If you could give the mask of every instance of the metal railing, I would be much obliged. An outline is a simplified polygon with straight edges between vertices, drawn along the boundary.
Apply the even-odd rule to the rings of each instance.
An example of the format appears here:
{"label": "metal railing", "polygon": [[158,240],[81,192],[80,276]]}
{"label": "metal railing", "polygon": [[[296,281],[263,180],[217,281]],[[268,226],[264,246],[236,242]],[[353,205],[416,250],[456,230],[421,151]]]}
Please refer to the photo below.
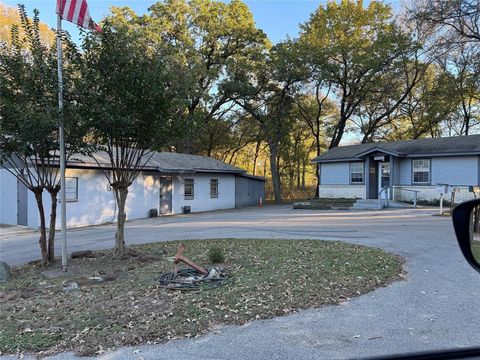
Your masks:
{"label": "metal railing", "polygon": [[400,189],[398,190],[413,192],[413,207],[416,208],[417,206],[417,199],[418,193],[421,191],[417,190],[409,189],[400,187],[396,187],[396,189]]}
{"label": "metal railing", "polygon": [[[381,209],[384,207],[389,207],[390,187],[388,186],[381,188],[379,192],[378,191],[379,209]],[[382,199],[382,195],[383,194],[385,195],[384,199]],[[385,201],[384,204],[382,200],[386,200]]]}

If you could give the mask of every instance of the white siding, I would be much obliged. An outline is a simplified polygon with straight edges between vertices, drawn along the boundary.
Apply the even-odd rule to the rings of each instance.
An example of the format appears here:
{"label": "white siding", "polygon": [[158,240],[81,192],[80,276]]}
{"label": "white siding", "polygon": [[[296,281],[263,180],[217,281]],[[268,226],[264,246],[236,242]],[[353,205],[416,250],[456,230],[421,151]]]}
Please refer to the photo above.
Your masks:
{"label": "white siding", "polygon": [[[71,228],[116,221],[117,209],[113,191],[108,191],[108,180],[102,172],[97,170],[75,169],[66,169],[66,177],[78,177],[78,201],[67,201],[66,205],[67,211],[67,227]],[[49,217],[51,203],[49,193],[46,191],[43,192],[44,203],[48,226]],[[60,201],[59,201],[57,209],[57,218],[56,227],[60,229]],[[127,197],[127,219],[129,216],[131,202]],[[37,213],[35,226],[30,226],[30,215],[29,218],[29,227],[38,227],[38,211]],[[57,198],[60,200],[60,193]],[[37,205],[34,205],[35,210]]]}
{"label": "white siding", "polygon": [[17,181],[16,177],[4,169],[0,169],[0,224],[17,225]]}
{"label": "white siding", "polygon": [[126,205],[127,219],[129,220],[145,218],[149,217],[149,213],[150,209],[157,209],[159,212],[160,192],[160,187],[159,178],[157,175],[145,174],[140,174],[130,187]]}
{"label": "white siding", "polygon": [[455,185],[478,185],[478,156],[463,156],[461,157],[432,158],[431,162],[431,181],[432,185],[440,183]]}
{"label": "white siding", "polygon": [[[191,206],[191,212],[209,211],[214,210],[235,208],[235,175],[215,174],[193,174],[191,175],[181,175],[173,177],[173,198],[172,205],[174,214],[182,213],[182,206]],[[184,199],[184,178],[194,178],[194,198],[190,200]],[[210,178],[218,179],[218,198],[210,198]]]}
{"label": "white siding", "polygon": [[350,182],[349,177],[349,162],[340,162],[338,163],[322,163],[321,165],[320,176],[321,174],[320,184],[325,185],[349,185]]}

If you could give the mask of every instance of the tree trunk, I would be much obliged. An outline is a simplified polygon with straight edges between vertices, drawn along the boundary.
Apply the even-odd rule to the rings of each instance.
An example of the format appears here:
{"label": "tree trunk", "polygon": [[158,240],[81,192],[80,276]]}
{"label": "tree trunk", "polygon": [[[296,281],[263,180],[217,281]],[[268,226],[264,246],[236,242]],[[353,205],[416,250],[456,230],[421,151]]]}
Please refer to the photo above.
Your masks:
{"label": "tree trunk", "polygon": [[302,160],[298,159],[297,164],[297,169],[296,167],[297,172],[297,176],[296,187],[299,188],[300,188],[301,184],[301,162],[303,162],[303,158]]}
{"label": "tree trunk", "polygon": [[[301,187],[304,192],[306,188],[306,164],[305,159],[302,164],[302,170],[301,183]],[[318,191],[318,185],[317,187],[317,193]]]}
{"label": "tree trunk", "polygon": [[117,222],[117,229],[115,237],[116,241],[115,248],[115,255],[120,256],[124,254],[125,249],[124,228],[126,220],[125,206],[128,194],[128,187],[120,187],[116,189],[115,188],[115,192],[118,209]]}
{"label": "tree trunk", "polygon": [[277,162],[277,145],[269,141],[270,159],[270,168],[274,193],[274,198],[275,204],[282,204],[281,187],[280,180],[278,171]]}
{"label": "tree trunk", "polygon": [[256,175],[257,167],[257,163],[259,155],[260,148],[261,142],[262,141],[257,140],[255,151],[253,166],[253,175]]}
{"label": "tree trunk", "polygon": [[46,239],[46,227],[45,214],[44,210],[42,192],[43,194],[43,188],[39,187],[35,187],[32,191],[33,191],[36,200],[39,213],[40,223],[40,235],[39,242],[41,253],[41,266],[43,267],[49,264],[48,253]]}
{"label": "tree trunk", "polygon": [[334,131],[334,135],[332,138],[329,148],[330,149],[337,147],[338,147],[343,137],[345,130],[347,119],[343,116],[341,116],[335,132]]}
{"label": "tree trunk", "polygon": [[290,165],[289,173],[290,191],[292,198],[295,190],[295,173],[293,167],[293,165]]}
{"label": "tree trunk", "polygon": [[[320,163],[316,163],[315,172],[316,180],[315,198],[319,198],[319,194],[320,178]],[[317,157],[320,156],[321,152],[320,138],[317,132],[317,134],[315,137],[316,155]]]}
{"label": "tree trunk", "polygon": [[49,192],[51,199],[51,204],[50,221],[48,239],[48,259],[50,263],[54,263],[55,253],[54,245],[55,243],[55,235],[57,208],[57,198],[60,187],[56,185],[56,187],[46,190]]}

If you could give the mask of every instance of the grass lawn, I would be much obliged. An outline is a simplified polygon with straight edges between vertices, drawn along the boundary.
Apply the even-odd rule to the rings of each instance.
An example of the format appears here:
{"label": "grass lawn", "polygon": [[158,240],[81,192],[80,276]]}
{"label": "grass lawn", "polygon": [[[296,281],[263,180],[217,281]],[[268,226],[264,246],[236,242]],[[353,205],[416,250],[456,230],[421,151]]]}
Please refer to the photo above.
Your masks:
{"label": "grass lawn", "polygon": [[[29,265],[15,269],[12,280],[0,286],[0,353],[32,352],[46,355],[70,349],[81,355],[99,354],[107,350],[124,345],[164,342],[171,339],[195,337],[224,324],[242,324],[251,320],[271,318],[304,309],[336,304],[390,283],[402,276],[402,259],[378,249],[335,242],[299,240],[220,239],[185,241],[187,248],[184,255],[204,266],[208,266],[208,251],[213,245],[223,249],[226,260],[220,266],[226,268],[231,279],[226,286],[217,289],[185,292],[167,290],[156,283],[160,274],[172,270],[171,258],[179,245],[179,241],[136,246],[132,248],[143,256],[113,259],[111,251],[98,251],[95,258],[72,260],[68,277],[46,279],[37,265]],[[75,281],[81,285],[79,289],[67,293],[63,291],[63,283]],[[98,284],[89,284],[85,278],[91,276],[102,276],[109,280]]]}

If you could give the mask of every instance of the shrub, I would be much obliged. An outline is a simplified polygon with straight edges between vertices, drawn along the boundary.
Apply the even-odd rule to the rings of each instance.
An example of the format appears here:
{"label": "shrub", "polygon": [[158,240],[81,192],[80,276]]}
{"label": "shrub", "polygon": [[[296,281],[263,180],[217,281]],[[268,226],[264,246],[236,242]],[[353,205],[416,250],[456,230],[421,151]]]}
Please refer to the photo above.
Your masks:
{"label": "shrub", "polygon": [[218,247],[211,247],[208,254],[210,262],[215,264],[216,263],[222,263],[225,261],[225,257],[223,251]]}

